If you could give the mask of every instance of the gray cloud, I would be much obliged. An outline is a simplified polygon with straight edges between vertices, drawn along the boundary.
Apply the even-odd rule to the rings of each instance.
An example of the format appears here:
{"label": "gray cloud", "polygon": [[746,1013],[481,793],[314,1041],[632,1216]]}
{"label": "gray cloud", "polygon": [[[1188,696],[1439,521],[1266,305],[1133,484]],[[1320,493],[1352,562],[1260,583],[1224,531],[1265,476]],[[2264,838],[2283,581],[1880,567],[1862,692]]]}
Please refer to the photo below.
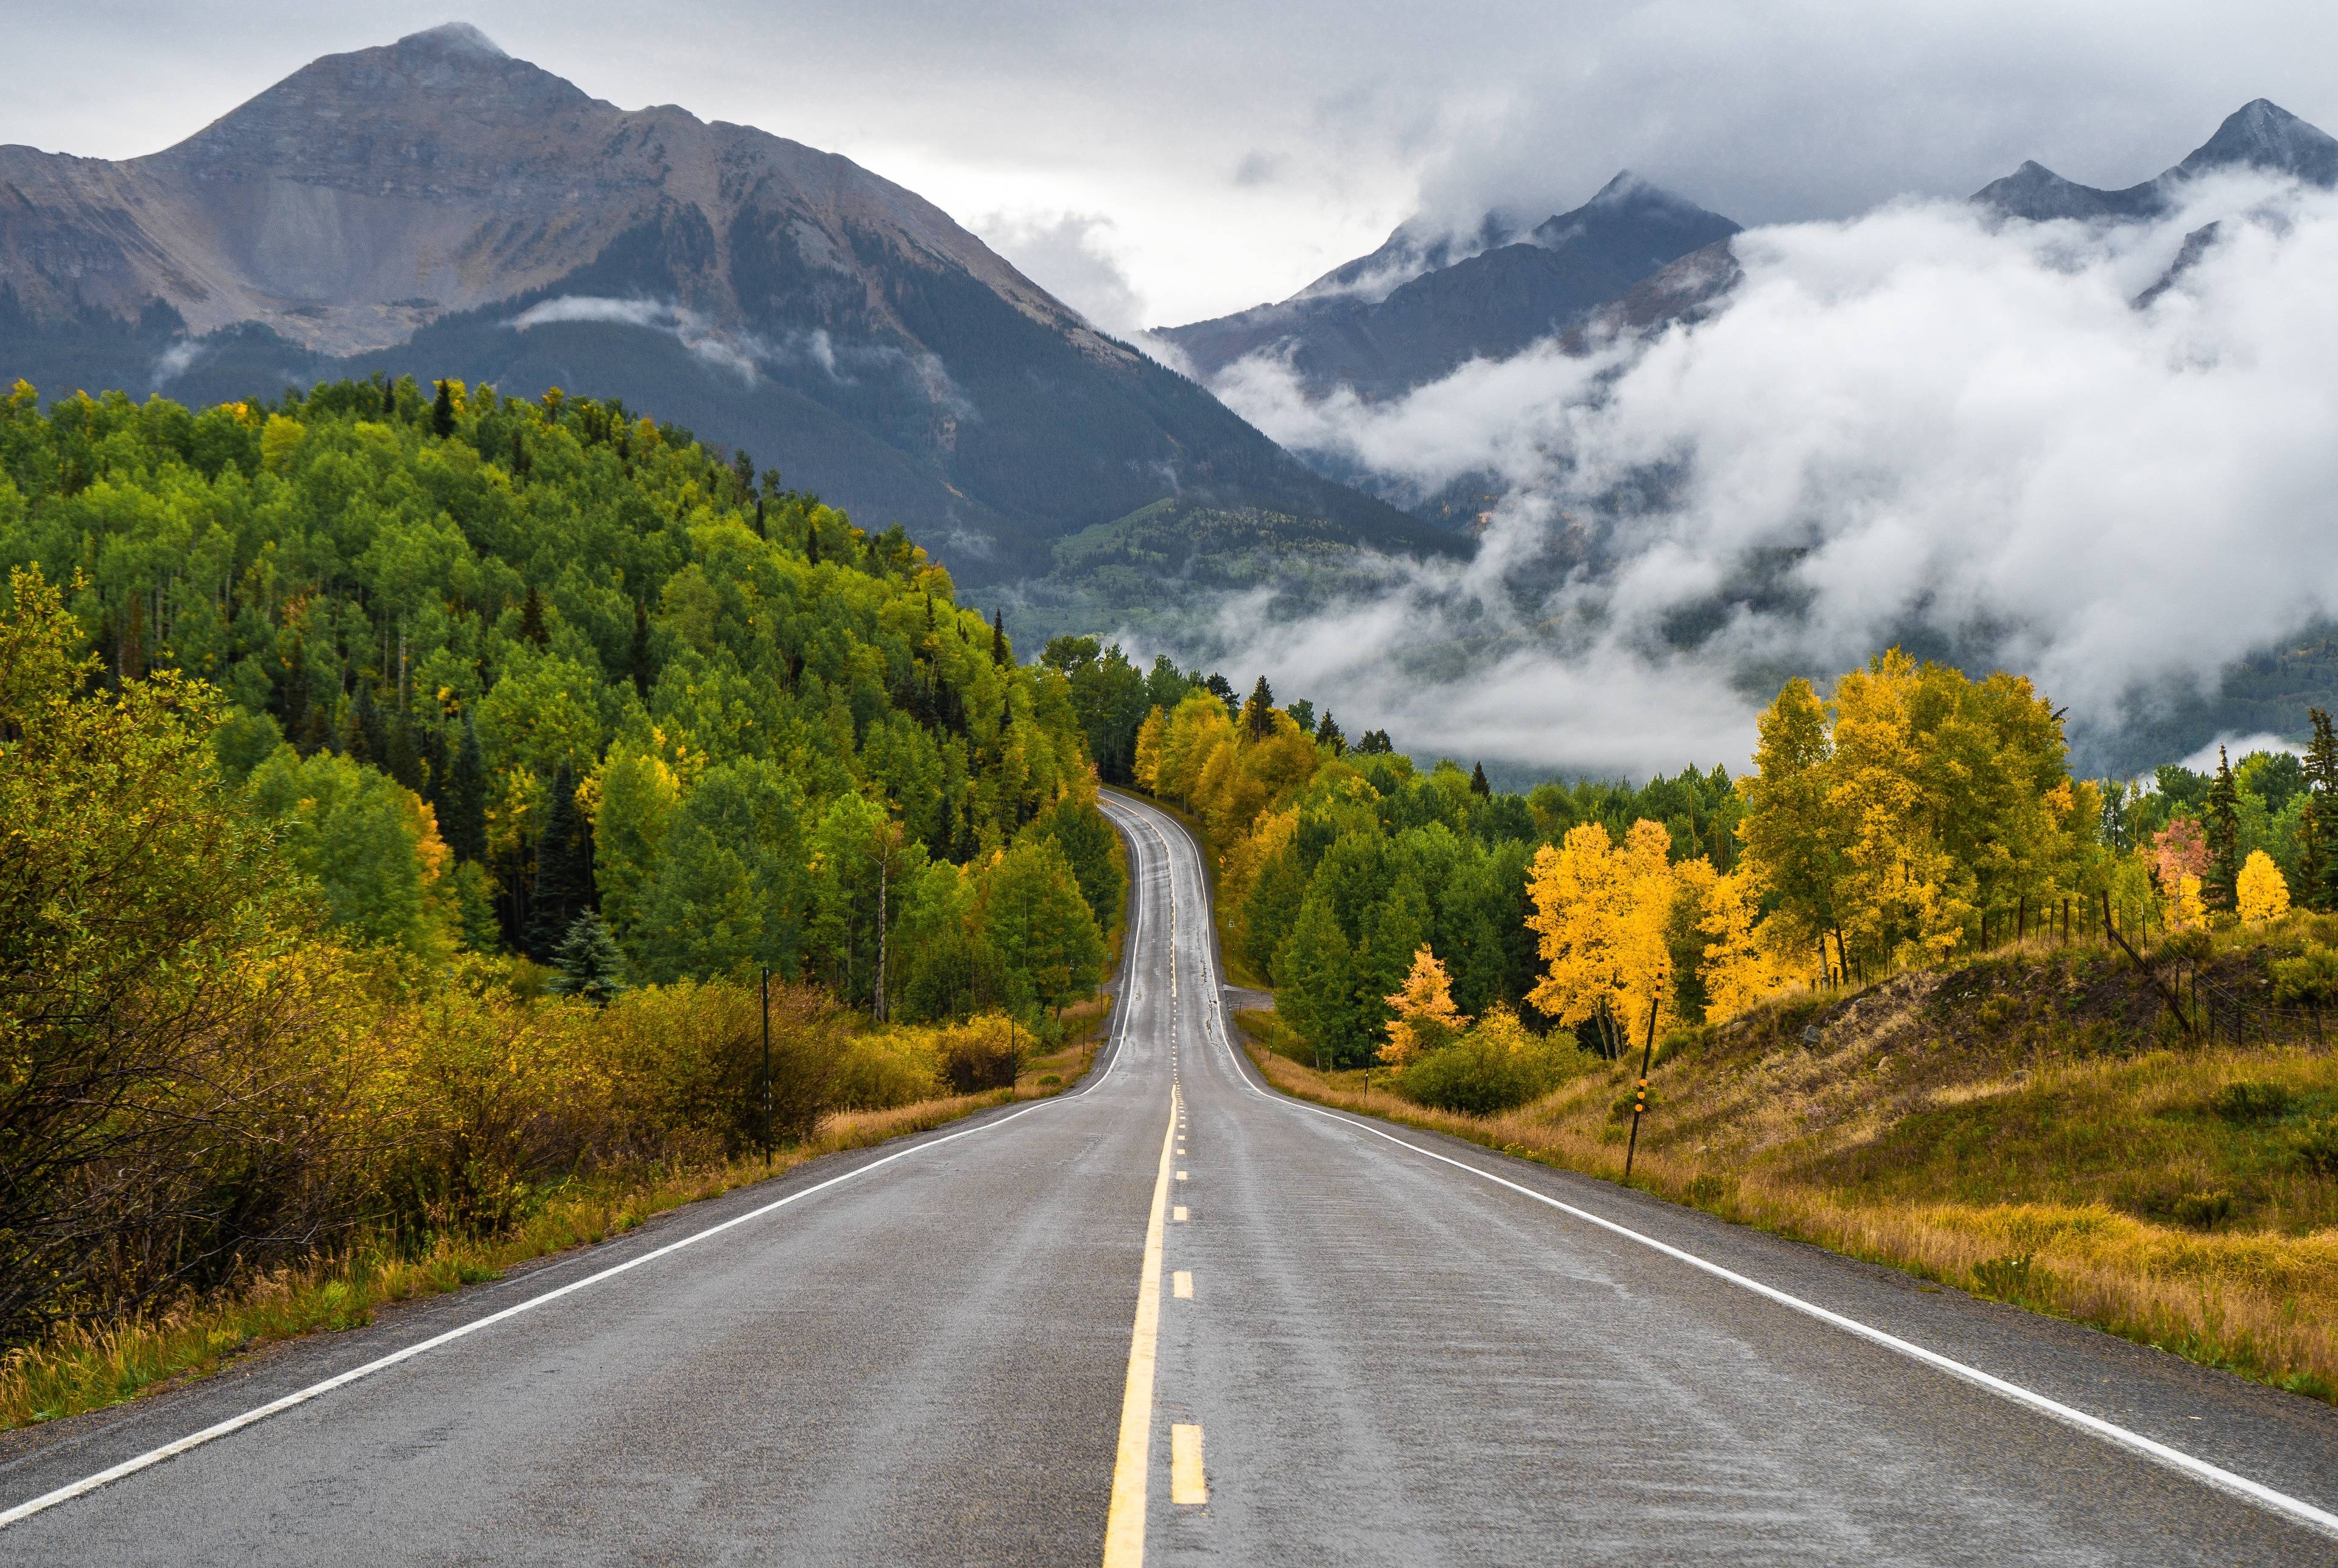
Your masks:
{"label": "gray cloud", "polygon": [[[1476,564],[1419,573],[1357,613],[1249,637],[1262,664],[1292,657],[1342,706],[1404,712],[1420,744],[1557,767],[1626,756],[1648,768],[1742,756],[1752,701],[1780,670],[1838,671],[1906,636],[2033,674],[2082,730],[2107,725],[2135,695],[2205,688],[2234,661],[2338,609],[2338,465],[2329,368],[2338,356],[2338,196],[2249,178],[2205,184],[2164,222],[2098,233],[2068,224],[1991,226],[1964,204],[1901,202],[1855,220],[1757,229],[1737,242],[1746,278],[1728,307],[1704,324],[1573,359],[1545,347],[1500,364],[1478,363],[1393,403],[1307,402],[1272,359],[1240,366],[1221,388],[1236,409],[1286,443],[1336,454],[1433,491],[1464,475],[1491,475],[1504,492]],[[2130,303],[2162,273],[2192,228],[2238,212],[2218,243],[2147,309]],[[1442,652],[1464,641],[1487,651],[1458,676],[1434,677]],[[1686,625],[1702,627],[1691,669],[1678,652]]]}
{"label": "gray cloud", "polygon": [[1095,328],[1123,338],[1140,330],[1144,321],[1144,305],[1105,239],[1115,228],[1111,219],[1095,213],[1064,213],[1047,218],[997,213],[976,225],[992,247],[1028,277],[1084,316]]}

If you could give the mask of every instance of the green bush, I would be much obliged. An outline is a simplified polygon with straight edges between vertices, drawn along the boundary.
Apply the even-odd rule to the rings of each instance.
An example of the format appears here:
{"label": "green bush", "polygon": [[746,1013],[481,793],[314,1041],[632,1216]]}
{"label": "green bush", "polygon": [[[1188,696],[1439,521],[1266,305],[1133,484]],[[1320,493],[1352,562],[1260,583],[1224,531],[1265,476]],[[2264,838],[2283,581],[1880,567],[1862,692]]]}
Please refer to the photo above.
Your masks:
{"label": "green bush", "polygon": [[1514,1044],[1480,1029],[1421,1057],[1405,1068],[1397,1084],[1402,1093],[1420,1103],[1440,1109],[1482,1115],[1508,1110],[1539,1098],[1584,1069],[1587,1062],[1569,1034],[1545,1039],[1528,1034]]}

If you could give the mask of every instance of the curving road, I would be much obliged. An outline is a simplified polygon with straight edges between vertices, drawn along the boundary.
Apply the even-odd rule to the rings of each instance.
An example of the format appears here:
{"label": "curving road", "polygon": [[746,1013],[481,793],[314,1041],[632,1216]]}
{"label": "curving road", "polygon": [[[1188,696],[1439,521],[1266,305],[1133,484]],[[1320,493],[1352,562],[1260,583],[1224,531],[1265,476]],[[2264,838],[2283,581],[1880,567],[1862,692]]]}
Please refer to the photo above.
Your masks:
{"label": "curving road", "polygon": [[[1114,1041],[1079,1091],[877,1150],[830,1158],[503,1281],[260,1357],[193,1388],[0,1442],[0,1517],[137,1466],[0,1526],[2,1563],[447,1562],[1112,1563],[2333,1563],[2337,1549],[2338,1413],[2070,1326],[2019,1313],[1472,1146],[1331,1113],[1273,1095],[1226,1044],[1202,858],[1174,820],[1137,800],[1106,799],[1131,849],[1133,924]],[[157,1451],[222,1425],[234,1427],[164,1459]]]}

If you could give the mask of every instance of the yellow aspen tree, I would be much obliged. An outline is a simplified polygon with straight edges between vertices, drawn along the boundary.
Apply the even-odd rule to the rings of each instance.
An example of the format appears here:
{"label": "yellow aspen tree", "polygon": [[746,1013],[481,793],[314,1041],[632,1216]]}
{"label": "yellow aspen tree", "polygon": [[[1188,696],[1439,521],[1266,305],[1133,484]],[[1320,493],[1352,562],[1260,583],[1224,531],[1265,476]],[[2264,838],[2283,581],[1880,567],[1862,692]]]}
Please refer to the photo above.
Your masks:
{"label": "yellow aspen tree", "polygon": [[1760,919],[1758,888],[1750,871],[1742,868],[1717,877],[1704,896],[1700,931],[1707,939],[1704,949],[1708,1021],[1719,1021],[1740,1013],[1813,975],[1801,937],[1776,923]]}
{"label": "yellow aspen tree", "polygon": [[1447,970],[1426,943],[1417,948],[1406,981],[1399,991],[1384,998],[1395,1014],[1388,1026],[1388,1039],[1380,1054],[1381,1062],[1400,1067],[1454,1039],[1471,1024],[1469,1016],[1460,1014],[1452,1000]]}
{"label": "yellow aspen tree", "polygon": [[1537,933],[1539,953],[1548,968],[1529,998],[1539,1010],[1570,1025],[1601,1015],[1626,1038],[1645,1029],[1650,998],[1657,1002],[1660,1022],[1671,1010],[1665,931],[1676,883],[1668,862],[1669,835],[1661,824],[1643,820],[1634,825],[1620,850],[1600,823],[1582,824],[1569,830],[1558,848],[1546,846],[1538,852],[1529,877],[1530,927]]}
{"label": "yellow aspen tree", "polygon": [[2238,875],[2236,905],[2240,919],[2253,925],[2281,918],[2288,913],[2291,899],[2285,880],[2276,865],[2263,849],[2252,850]]}
{"label": "yellow aspen tree", "polygon": [[1133,772],[1137,783],[1150,792],[1158,793],[1158,774],[1167,716],[1160,706],[1154,706],[1140,725],[1135,741]]}
{"label": "yellow aspen tree", "polygon": [[2168,908],[2166,921],[2170,929],[2205,929],[2206,914],[2203,893],[2203,879],[2198,876],[2185,872],[2178,877],[2176,892],[2167,899]]}

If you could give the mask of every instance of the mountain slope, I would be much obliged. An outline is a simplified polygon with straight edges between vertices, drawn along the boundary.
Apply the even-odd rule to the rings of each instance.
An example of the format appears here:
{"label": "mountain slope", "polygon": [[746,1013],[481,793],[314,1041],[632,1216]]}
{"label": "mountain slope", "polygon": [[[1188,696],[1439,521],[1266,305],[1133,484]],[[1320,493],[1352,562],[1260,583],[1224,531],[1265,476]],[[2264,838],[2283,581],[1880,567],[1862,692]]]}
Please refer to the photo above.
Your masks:
{"label": "mountain slope", "polygon": [[1361,542],[1392,549],[1439,548],[1434,531],[1310,472],[1191,383],[1095,331],[930,203],[838,156],[667,105],[625,112],[497,49],[475,29],[453,24],[311,64],[173,148],[119,163],[0,147],[0,380],[24,374],[52,393],[75,387],[162,387],[200,401],[370,369],[494,380],[506,394],[533,395],[555,383],[625,399],[753,455],[876,524],[909,523],[963,575],[1007,577],[1045,563],[1053,539],[1173,495],[1195,494],[1329,520]]}
{"label": "mountain slope", "polygon": [[1473,357],[1505,357],[1575,323],[1678,258],[1727,239],[1739,226],[1624,172],[1582,206],[1518,235],[1488,216],[1470,250],[1451,238],[1425,242],[1402,227],[1377,251],[1336,270],[1290,299],[1229,317],[1164,330],[1206,379],[1248,353],[1285,350],[1306,387],[1318,393],[1343,384],[1370,397],[1394,396],[1441,376]]}

